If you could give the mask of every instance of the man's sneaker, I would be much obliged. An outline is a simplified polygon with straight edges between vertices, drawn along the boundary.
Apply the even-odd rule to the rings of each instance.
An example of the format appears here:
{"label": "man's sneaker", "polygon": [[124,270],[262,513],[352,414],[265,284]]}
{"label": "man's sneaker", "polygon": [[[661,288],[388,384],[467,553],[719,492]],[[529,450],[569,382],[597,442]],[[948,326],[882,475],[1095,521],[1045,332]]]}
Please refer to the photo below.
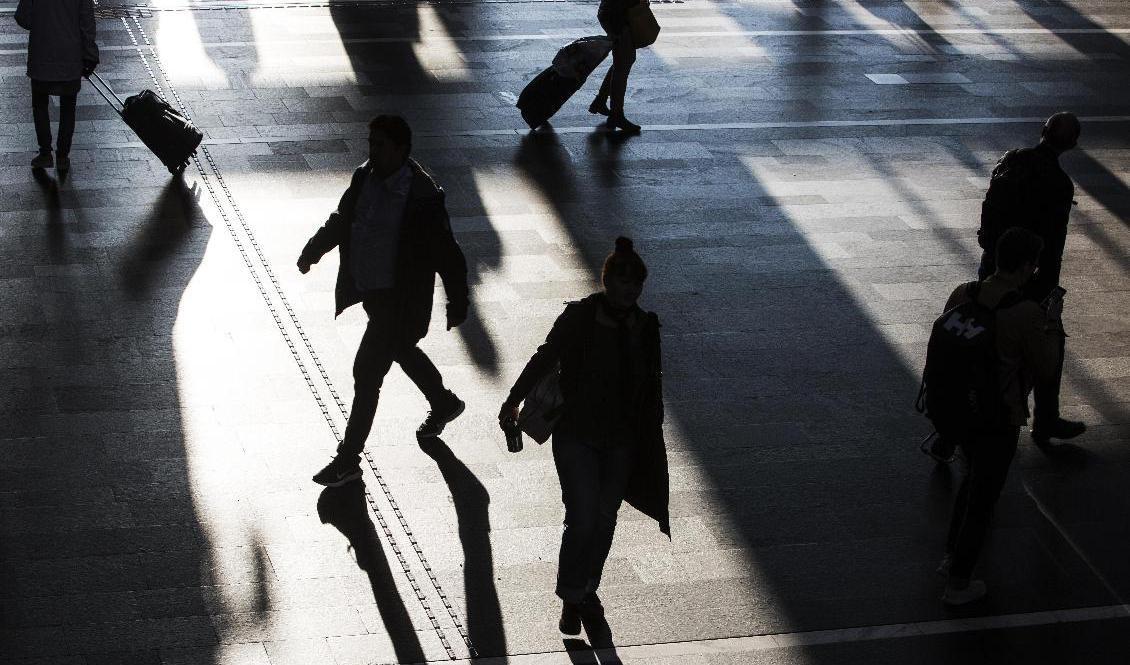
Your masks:
{"label": "man's sneaker", "polygon": [[1033,426],[1031,437],[1037,446],[1042,448],[1050,447],[1050,439],[1056,439],[1065,440],[1074,438],[1086,432],[1086,426],[1083,422],[1067,420],[1062,418],[1058,418],[1049,425],[1038,423]]}
{"label": "man's sneaker", "polygon": [[980,580],[970,580],[966,585],[958,587],[952,581],[948,583],[941,598],[942,602],[950,606],[959,606],[968,604],[979,600],[985,596],[987,591],[985,583]]}
{"label": "man's sneaker", "polygon": [[943,557],[935,571],[939,575],[947,578],[952,567],[953,558],[952,554],[947,553]]}
{"label": "man's sneaker", "polygon": [[561,615],[559,621],[559,629],[562,634],[575,636],[580,634],[582,625],[581,622],[581,604],[563,601]]}
{"label": "man's sneaker", "polygon": [[36,169],[43,169],[52,168],[54,165],[53,153],[48,150],[44,151],[40,151],[38,155],[31,161],[31,168]]}
{"label": "man's sneaker", "polygon": [[338,455],[323,469],[313,476],[312,480],[316,483],[329,487],[338,487],[361,478],[360,461],[358,457],[350,455]]}
{"label": "man's sneaker", "polygon": [[451,422],[464,412],[466,404],[453,393],[449,392],[443,403],[434,406],[429,411],[424,421],[418,428],[416,433],[418,439],[438,437],[443,431],[447,423]]}

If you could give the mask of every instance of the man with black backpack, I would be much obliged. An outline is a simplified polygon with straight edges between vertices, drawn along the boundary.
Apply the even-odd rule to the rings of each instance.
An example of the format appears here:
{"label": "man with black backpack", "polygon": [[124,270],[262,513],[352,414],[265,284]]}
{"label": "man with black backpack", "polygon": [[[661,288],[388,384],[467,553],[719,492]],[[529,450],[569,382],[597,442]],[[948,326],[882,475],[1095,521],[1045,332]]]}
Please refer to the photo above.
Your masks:
{"label": "man with black backpack", "polygon": [[937,571],[949,577],[942,601],[952,606],[976,601],[987,592],[983,581],[970,579],[987,532],[989,518],[1002,489],[1018,442],[1019,430],[1029,418],[1027,397],[1033,386],[1053,376],[1059,363],[1059,331],[1048,327],[1044,308],[1021,293],[1036,272],[1044,242],[1038,235],[1021,228],[1013,228],[1000,235],[995,244],[995,272],[982,281],[962,284],[950,296],[943,314],[934,322],[928,346],[922,400],[928,416],[942,436],[958,443],[969,466],[956,498],[946,545],[946,554]]}
{"label": "man with black backpack", "polygon": [[1016,225],[1036,234],[1045,242],[1037,273],[1024,289],[1025,296],[1043,305],[1049,322],[1059,329],[1057,369],[1047,379],[1036,384],[1032,439],[1045,452],[1052,450],[1050,439],[1070,439],[1082,434],[1086,428],[1083,422],[1066,420],[1060,417],[1059,400],[1065,336],[1061,316],[1064,290],[1058,285],[1069,215],[1073,203],[1074,185],[1059,164],[1059,156],[1076,146],[1081,130],[1080,122],[1073,113],[1061,112],[1051,116],[1043,126],[1040,143],[1036,147],[1011,150],[1001,157],[993,171],[983,206],[978,240],[984,251],[978,275],[983,280],[995,271],[995,247],[1001,234]]}

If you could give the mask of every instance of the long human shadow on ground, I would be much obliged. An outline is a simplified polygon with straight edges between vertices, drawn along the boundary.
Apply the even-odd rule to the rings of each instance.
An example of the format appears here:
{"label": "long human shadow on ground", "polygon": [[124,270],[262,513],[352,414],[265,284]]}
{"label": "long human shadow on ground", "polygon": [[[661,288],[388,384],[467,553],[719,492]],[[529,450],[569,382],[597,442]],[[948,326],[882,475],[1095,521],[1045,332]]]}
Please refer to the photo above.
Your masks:
{"label": "long human shadow on ground", "polygon": [[457,519],[459,537],[464,559],[463,571],[468,633],[472,642],[482,655],[504,656],[507,652],[505,634],[495,578],[489,511],[490,497],[486,489],[470,469],[460,460],[443,440],[435,438],[419,442],[421,450],[434,460],[450,493]]}
{"label": "long human shadow on ground", "polygon": [[[199,663],[214,662],[217,637],[203,606],[223,613],[223,602],[206,595],[203,588],[215,584],[209,538],[197,514],[188,469],[185,434],[172,341],[181,296],[199,264],[212,229],[181,182],[88,190],[39,172],[38,183],[5,185],[6,204],[0,214],[23,209],[29,228],[40,222],[42,234],[21,234],[0,251],[3,262],[35,267],[24,278],[26,295],[8,301],[15,319],[7,319],[4,337],[21,351],[3,357],[8,380],[33,401],[15,412],[5,400],[0,422],[5,451],[0,466],[5,491],[4,534],[0,546],[4,604],[16,608],[4,620],[30,630],[6,641],[6,657],[49,657],[74,653],[110,660],[154,660],[165,644],[190,649]],[[151,628],[144,636],[135,629],[141,619]]]}
{"label": "long human shadow on ground", "polygon": [[360,480],[337,488],[327,487],[318,497],[317,512],[321,521],[337,528],[348,540],[356,558],[357,565],[368,575],[375,603],[387,633],[391,636],[398,663],[418,663],[426,660],[420,643],[403,600],[399,596],[394,576],[369,513],[364,482]]}

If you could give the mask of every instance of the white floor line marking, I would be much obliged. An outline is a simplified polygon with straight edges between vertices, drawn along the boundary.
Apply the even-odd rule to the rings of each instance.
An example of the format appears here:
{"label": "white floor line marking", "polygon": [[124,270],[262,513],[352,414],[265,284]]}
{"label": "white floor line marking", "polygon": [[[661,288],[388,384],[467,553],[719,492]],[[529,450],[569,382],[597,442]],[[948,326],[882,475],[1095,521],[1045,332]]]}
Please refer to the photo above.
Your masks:
{"label": "white floor line marking", "polygon": [[[615,654],[626,662],[646,663],[658,658],[673,658],[709,654],[728,654],[756,652],[789,647],[836,644],[993,630],[1130,618],[1130,605],[1111,605],[1106,606],[956,619],[803,632],[617,647],[613,649],[597,649],[596,654],[601,662]],[[494,665],[504,663],[515,665],[554,665],[574,662],[563,652],[544,652],[474,660],[444,661],[428,661],[428,665],[441,662],[462,665]]]}
{"label": "white floor line marking", "polygon": [[[955,126],[1043,123],[1047,118],[1034,116],[1003,118],[923,118],[901,119],[850,120],[790,121],[742,123],[643,125],[644,131],[651,132],[752,130],[857,127]],[[354,140],[359,135],[312,133],[307,135],[270,137],[207,139],[202,143],[206,145],[285,143],[315,140]],[[460,137],[524,136],[531,132],[527,128],[514,129],[430,131],[415,131],[414,136],[431,138]],[[144,148],[144,144],[137,142],[87,144],[75,147],[86,150]],[[1085,123],[1117,123],[1130,122],[1130,115],[1083,116],[1079,119]],[[553,127],[553,134],[582,134],[600,131],[598,123],[579,127]],[[0,146],[0,154],[27,152],[34,149],[30,144],[26,147],[12,146]]]}
{"label": "white floor line marking", "polygon": [[[670,28],[663,32],[663,40],[698,38],[751,37],[858,36],[890,36],[1025,35],[1057,36],[1064,35],[1130,35],[1130,28],[1003,28],[997,29],[959,28],[941,29],[861,28],[857,29],[715,31],[678,31]],[[369,38],[315,38],[299,40],[272,40],[213,42],[201,42],[204,48],[251,47],[266,45],[337,43],[348,45],[355,44],[414,43],[419,40],[415,37],[373,37]],[[457,42],[484,42],[570,40],[590,34],[592,30],[548,33],[505,35],[452,35],[451,40]],[[119,45],[99,46],[100,51],[110,52],[131,50],[131,46]],[[0,49],[0,55],[20,55],[26,53],[26,48],[16,49]]]}

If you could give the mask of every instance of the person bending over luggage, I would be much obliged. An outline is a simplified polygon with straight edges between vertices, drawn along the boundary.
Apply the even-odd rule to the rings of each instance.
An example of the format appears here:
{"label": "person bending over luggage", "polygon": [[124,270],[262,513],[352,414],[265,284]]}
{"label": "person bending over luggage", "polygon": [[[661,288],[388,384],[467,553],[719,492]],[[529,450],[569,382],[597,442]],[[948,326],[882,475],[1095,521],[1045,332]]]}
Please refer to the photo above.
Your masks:
{"label": "person bending over luggage", "polygon": [[[69,157],[75,126],[77,96],[81,86],[81,77],[92,74],[99,61],[93,0],[20,0],[15,16],[16,23],[30,32],[28,40],[27,75],[31,80],[33,116],[39,151],[30,164],[35,170],[55,167],[59,173],[66,173],[70,167]],[[57,159],[53,156],[49,106],[49,96],[58,96],[60,105]]]}
{"label": "person bending over luggage", "polygon": [[360,478],[360,455],[373,424],[381,385],[393,362],[397,362],[428,400],[432,408],[416,432],[419,438],[437,437],[447,424],[463,412],[466,404],[444,386],[439,370],[416,344],[426,335],[431,316],[435,274],[440,273],[448,298],[447,329],[458,326],[466,319],[469,304],[466,260],[452,232],[442,190],[419,164],[410,158],[411,129],[402,117],[382,114],[370,122],[369,160],[356,170],[334,213],[306,244],[296,265],[304,275],[325,254],[337,246],[340,259],[335,290],[336,316],[359,301],[368,315],[368,323],[358,349],[353,368],[355,395],[345,432],[334,460],[312,478],[316,483],[335,487]]}
{"label": "person bending over luggage", "polygon": [[1058,332],[1047,327],[1045,311],[1034,301],[1019,294],[1036,271],[1043,245],[1041,237],[1025,229],[1013,228],[1001,235],[995,246],[995,272],[982,281],[960,285],[946,303],[946,311],[976,297],[978,302],[990,308],[997,308],[995,313],[997,382],[1004,416],[998,425],[964,433],[958,441],[968,462],[968,469],[957,494],[947,538],[946,551],[938,572],[949,576],[942,600],[951,606],[973,602],[986,594],[985,582],[971,578],[987,532],[992,511],[1003,487],[1017,446],[1019,430],[1028,419],[1028,395],[1034,385],[1055,373],[1058,360]]}
{"label": "person bending over luggage", "polygon": [[1011,150],[1001,157],[993,171],[983,206],[979,241],[984,250],[978,277],[984,278],[994,272],[994,252],[997,235],[1013,226],[1021,226],[1039,235],[1045,244],[1036,275],[1025,288],[1025,295],[1044,305],[1049,322],[1059,329],[1059,358],[1056,371],[1034,387],[1034,414],[1031,435],[1034,442],[1045,452],[1055,451],[1050,439],[1071,439],[1086,431],[1085,423],[1063,419],[1060,415],[1059,402],[1065,342],[1062,319],[1063,291],[1059,286],[1061,267],[1070,211],[1073,205],[1074,185],[1059,163],[1059,156],[1075,147],[1081,134],[1081,124],[1073,113],[1061,112],[1051,116],[1043,127],[1039,144],[1033,148]]}
{"label": "person bending over luggage", "polygon": [[612,40],[612,62],[597,94],[589,108],[590,113],[608,116],[607,127],[618,128],[629,133],[639,133],[642,127],[627,120],[624,114],[624,102],[628,76],[636,58],[636,51],[627,18],[628,9],[642,0],[601,0],[597,15],[601,26]]}
{"label": "person bending over luggage", "polygon": [[563,600],[559,627],[564,634],[579,635],[582,618],[603,620],[603,608],[596,593],[613,538],[618,509],[624,500],[657,521],[662,532],[670,536],[667,463],[662,431],[663,416],[659,324],[656,314],[643,311],[637,304],[648,270],[629,239],[621,237],[604,263],[601,276],[604,290],[567,305],[542,344],[521,372],[499,413],[500,422],[518,418],[518,406],[540,380],[559,366],[564,411],[553,432],[552,451],[561,486],[565,515],[555,593]]}

